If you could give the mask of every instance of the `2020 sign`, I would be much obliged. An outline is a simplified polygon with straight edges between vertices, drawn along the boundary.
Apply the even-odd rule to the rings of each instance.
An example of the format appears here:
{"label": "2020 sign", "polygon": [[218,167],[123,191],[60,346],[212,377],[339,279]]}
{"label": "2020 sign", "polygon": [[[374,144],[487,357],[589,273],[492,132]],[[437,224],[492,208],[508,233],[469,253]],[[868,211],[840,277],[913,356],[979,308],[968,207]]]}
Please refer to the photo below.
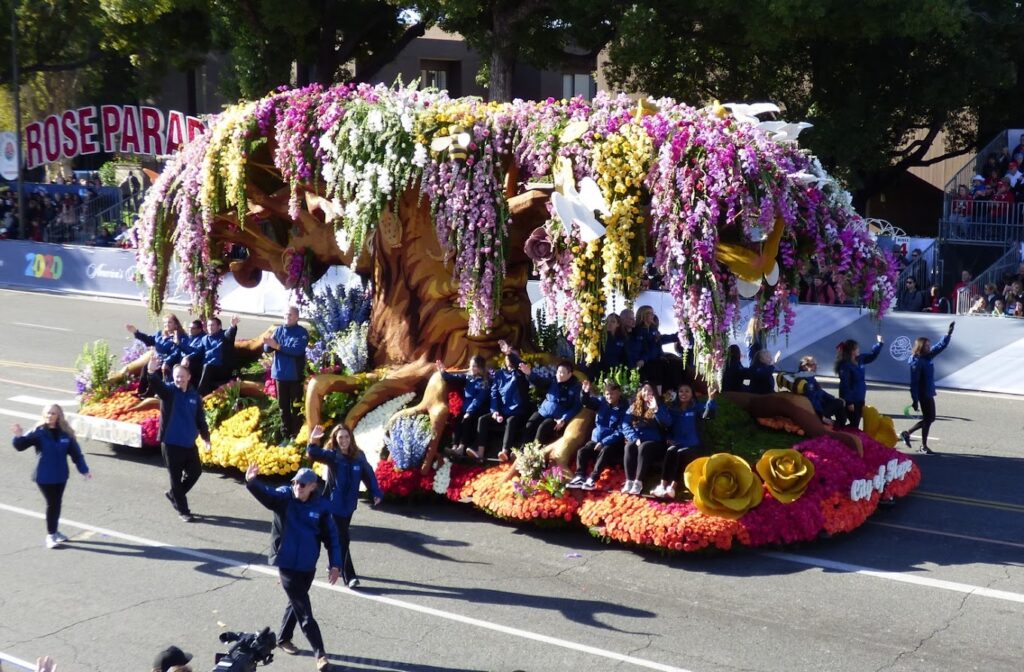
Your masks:
{"label": "2020 sign", "polygon": [[63,263],[61,257],[56,255],[48,255],[33,253],[26,253],[25,256],[27,263],[24,274],[29,277],[33,277],[39,279],[47,279],[60,280],[63,270]]}

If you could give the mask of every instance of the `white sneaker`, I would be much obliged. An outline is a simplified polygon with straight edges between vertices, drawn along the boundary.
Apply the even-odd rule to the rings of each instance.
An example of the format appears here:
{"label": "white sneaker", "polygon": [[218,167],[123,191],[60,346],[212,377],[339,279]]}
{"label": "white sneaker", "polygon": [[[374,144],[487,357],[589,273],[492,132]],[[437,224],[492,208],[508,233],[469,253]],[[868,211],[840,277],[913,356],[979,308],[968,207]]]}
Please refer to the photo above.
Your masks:
{"label": "white sneaker", "polygon": [[675,499],[676,495],[676,490],[671,484],[665,488],[664,493],[664,497],[671,499]]}
{"label": "white sneaker", "polygon": [[592,491],[596,489],[596,483],[592,478],[588,478],[582,485],[582,489],[588,491]]}
{"label": "white sneaker", "polygon": [[632,480],[627,479],[624,484],[620,492],[624,494],[630,494],[632,489],[633,484]]}
{"label": "white sneaker", "polygon": [[663,487],[660,483],[650,491],[651,496],[658,498],[663,498],[666,493],[664,486]]}
{"label": "white sneaker", "polygon": [[52,549],[58,547],[61,543],[59,539],[53,534],[48,534],[45,541],[46,546],[48,549]]}
{"label": "white sneaker", "polygon": [[638,480],[634,480],[630,489],[629,494],[634,495],[640,495],[642,492],[642,482]]}
{"label": "white sneaker", "polygon": [[59,543],[63,543],[68,541],[68,538],[59,531],[53,535],[57,542]]}
{"label": "white sneaker", "polygon": [[567,483],[566,487],[570,489],[576,489],[581,488],[584,482],[584,478],[581,476],[575,476]]}
{"label": "white sneaker", "polygon": [[358,578],[354,578],[350,580],[349,580],[347,584],[347,585],[350,589],[354,589],[360,585],[360,582]]}

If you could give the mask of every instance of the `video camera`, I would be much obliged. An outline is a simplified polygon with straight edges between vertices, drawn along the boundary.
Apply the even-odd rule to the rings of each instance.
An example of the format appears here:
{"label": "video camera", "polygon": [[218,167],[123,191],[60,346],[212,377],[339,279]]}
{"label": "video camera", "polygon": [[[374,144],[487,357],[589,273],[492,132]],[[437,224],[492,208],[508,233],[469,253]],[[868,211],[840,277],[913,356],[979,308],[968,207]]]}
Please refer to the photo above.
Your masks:
{"label": "video camera", "polygon": [[216,665],[213,672],[255,672],[257,664],[268,665],[273,661],[273,653],[277,645],[276,634],[266,627],[259,634],[251,633],[225,632],[220,634],[219,638],[222,643],[236,642],[226,654],[217,654],[215,659]]}

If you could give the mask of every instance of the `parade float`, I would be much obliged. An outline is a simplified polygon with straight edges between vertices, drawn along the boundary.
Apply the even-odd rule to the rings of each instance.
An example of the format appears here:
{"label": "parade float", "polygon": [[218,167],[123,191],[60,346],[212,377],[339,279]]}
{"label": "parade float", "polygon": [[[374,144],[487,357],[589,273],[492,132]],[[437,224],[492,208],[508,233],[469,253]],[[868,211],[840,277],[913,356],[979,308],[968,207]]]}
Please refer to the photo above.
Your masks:
{"label": "parade float", "polygon": [[[218,283],[229,272],[242,286],[253,286],[269,271],[304,302],[313,333],[305,401],[306,426],[293,444],[281,446],[273,439],[273,395],[246,395],[229,385],[206,400],[215,427],[212,463],[242,469],[249,460],[284,475],[302,464],[303,441],[312,425],[344,421],[370,459],[387,497],[409,501],[435,496],[473,505],[501,519],[551,525],[582,525],[603,539],[674,551],[790,543],[857,528],[885,501],[906,495],[921,480],[917,465],[896,450],[891,420],[868,412],[864,431],[834,431],[817,418],[805,397],[790,393],[721,396],[716,416],[705,423],[704,455],[685,467],[678,498],[670,501],[621,494],[622,470],[606,470],[595,491],[566,490],[573,454],[589,436],[594,414],[584,410],[569,422],[561,439],[547,447],[526,444],[513,465],[484,466],[453,463],[442,455],[462,406],[460,394],[436,373],[435,362],[458,371],[477,353],[494,362],[505,340],[539,366],[551,359],[540,351],[541,331],[557,330],[584,364],[600,354],[605,312],[634,304],[649,257],[670,294],[680,342],[699,381],[717,381],[745,301],[768,334],[787,334],[794,325],[791,293],[802,272],[844,273],[854,297],[881,318],[893,301],[895,273],[841,187],[793,139],[801,126],[757,117],[765,108],[714,105],[697,109],[668,99],[636,101],[624,96],[500,104],[401,87],[339,85],[285,90],[229,108],[169,162],[148,195],[138,225],[140,279],[149,286],[149,309],[159,314],[174,265],[198,316],[216,312]],[[348,266],[362,281],[361,323],[343,297],[310,291],[314,282],[334,265]],[[531,274],[539,280],[546,329],[535,326],[526,287]]]}

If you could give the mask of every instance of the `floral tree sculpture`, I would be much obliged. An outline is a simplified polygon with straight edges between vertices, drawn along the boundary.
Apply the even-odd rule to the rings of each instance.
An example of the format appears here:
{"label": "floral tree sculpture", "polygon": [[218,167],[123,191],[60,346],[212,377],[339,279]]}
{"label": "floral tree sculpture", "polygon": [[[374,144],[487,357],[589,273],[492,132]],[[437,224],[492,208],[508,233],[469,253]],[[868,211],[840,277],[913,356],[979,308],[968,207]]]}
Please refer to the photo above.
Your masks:
{"label": "floral tree sculpture", "polygon": [[[148,196],[139,224],[139,270],[151,288],[150,307],[159,310],[173,260],[199,312],[215,308],[218,282],[227,271],[249,286],[270,270],[288,287],[305,288],[333,264],[348,264],[372,283],[373,301],[368,337],[370,363],[389,372],[365,393],[348,417],[350,425],[385,400],[424,386],[437,359],[450,368],[465,367],[472,354],[495,355],[499,338],[522,346],[529,333],[530,307],[525,288],[531,263],[539,274],[547,314],[557,321],[583,361],[597,357],[608,300],[630,303],[638,295],[645,257],[650,256],[667,281],[683,345],[693,345],[699,373],[709,380],[720,373],[729,337],[738,324],[740,294],[753,297],[755,313],[769,331],[786,332],[792,327],[791,290],[811,263],[824,273],[842,272],[864,303],[882,314],[893,300],[893,273],[844,193],[797,144],[735,117],[722,106],[697,109],[667,99],[637,103],[623,97],[495,104],[409,88],[340,85],[277,91],[260,101],[237,104],[214,119],[207,134],[173,158]],[[307,389],[307,420],[315,422],[322,395],[352,386],[344,375],[314,376]],[[447,419],[444,393],[425,404],[436,429]],[[249,256],[233,261],[228,246],[244,246]]]}

